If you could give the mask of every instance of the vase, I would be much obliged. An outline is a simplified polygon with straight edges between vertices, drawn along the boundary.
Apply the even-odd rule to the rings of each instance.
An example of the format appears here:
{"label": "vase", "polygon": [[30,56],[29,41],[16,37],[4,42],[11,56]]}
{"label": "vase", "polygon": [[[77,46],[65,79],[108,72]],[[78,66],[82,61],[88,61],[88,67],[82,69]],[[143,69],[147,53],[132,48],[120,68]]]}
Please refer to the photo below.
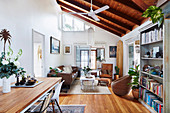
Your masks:
{"label": "vase", "polygon": [[9,77],[8,80],[5,76],[3,79],[3,93],[7,93],[11,92],[11,82]]}

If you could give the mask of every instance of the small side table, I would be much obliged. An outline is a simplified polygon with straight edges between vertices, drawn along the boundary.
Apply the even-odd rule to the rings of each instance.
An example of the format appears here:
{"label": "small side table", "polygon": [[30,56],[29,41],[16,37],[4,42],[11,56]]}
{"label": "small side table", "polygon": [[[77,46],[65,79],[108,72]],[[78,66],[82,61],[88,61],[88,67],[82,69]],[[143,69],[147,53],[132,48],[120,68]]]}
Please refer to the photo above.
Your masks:
{"label": "small side table", "polygon": [[98,78],[98,85],[101,85],[101,83],[106,83],[107,87],[108,86],[110,85],[110,81],[112,81],[108,78]]}

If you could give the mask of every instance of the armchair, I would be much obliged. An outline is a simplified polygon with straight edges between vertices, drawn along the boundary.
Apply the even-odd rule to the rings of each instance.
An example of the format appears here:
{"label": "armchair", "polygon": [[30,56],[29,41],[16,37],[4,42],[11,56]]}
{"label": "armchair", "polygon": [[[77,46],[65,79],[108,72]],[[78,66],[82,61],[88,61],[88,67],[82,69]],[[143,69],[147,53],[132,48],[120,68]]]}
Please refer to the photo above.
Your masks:
{"label": "armchair", "polygon": [[111,78],[112,80],[113,70],[113,64],[104,64],[103,62],[101,70],[99,74],[100,77],[103,78]]}

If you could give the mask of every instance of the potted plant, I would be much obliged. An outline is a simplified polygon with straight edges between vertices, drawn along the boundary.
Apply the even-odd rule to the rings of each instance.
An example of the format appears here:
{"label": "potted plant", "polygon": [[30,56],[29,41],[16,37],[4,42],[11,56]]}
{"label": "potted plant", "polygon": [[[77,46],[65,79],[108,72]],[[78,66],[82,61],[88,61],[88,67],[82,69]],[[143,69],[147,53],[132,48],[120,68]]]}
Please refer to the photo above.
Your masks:
{"label": "potted plant", "polygon": [[134,68],[130,68],[128,73],[130,77],[131,75],[132,79],[132,82],[127,84],[132,85],[132,93],[135,99],[138,99],[139,97],[139,69],[138,71],[139,66],[140,65],[136,66],[135,70]]}
{"label": "potted plant", "polygon": [[83,70],[85,77],[88,73],[88,72],[92,70],[92,69],[89,68],[89,66],[85,67],[84,66]]}
{"label": "potted plant", "polygon": [[116,73],[114,75],[114,80],[117,80],[119,78],[119,74],[120,68],[119,70],[118,66],[115,66],[115,69]]}
{"label": "potted plant", "polygon": [[164,19],[164,13],[162,13],[162,9],[159,7],[153,6],[151,6],[147,9],[146,10],[142,15],[142,17],[149,18],[147,17],[151,17],[152,22],[153,24],[157,22],[158,22],[158,26],[159,28],[162,23],[163,23]]}

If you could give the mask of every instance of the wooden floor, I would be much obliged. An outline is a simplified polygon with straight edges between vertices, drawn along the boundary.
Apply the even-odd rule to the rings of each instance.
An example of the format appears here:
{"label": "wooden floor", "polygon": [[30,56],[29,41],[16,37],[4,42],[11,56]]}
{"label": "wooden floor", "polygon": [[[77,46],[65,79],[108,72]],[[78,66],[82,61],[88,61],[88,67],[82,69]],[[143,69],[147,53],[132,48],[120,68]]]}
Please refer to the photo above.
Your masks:
{"label": "wooden floor", "polygon": [[67,96],[61,95],[60,98],[60,105],[75,105],[84,104],[86,105],[85,109],[85,113],[150,113],[144,106],[137,101],[138,100],[133,99],[133,96],[130,94],[126,96],[122,97],[120,97],[116,95],[112,92],[110,86],[109,89],[112,93],[111,95],[65,95]]}

